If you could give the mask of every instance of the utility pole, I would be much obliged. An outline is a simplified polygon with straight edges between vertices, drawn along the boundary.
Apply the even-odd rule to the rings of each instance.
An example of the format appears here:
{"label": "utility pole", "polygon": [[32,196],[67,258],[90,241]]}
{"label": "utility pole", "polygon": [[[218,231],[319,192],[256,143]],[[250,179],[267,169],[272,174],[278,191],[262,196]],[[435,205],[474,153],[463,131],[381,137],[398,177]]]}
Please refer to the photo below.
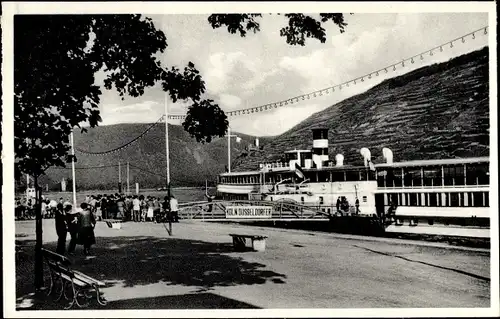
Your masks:
{"label": "utility pole", "polygon": [[227,142],[228,148],[228,171],[230,174],[231,170],[231,146],[230,148],[231,141],[231,137],[230,128],[228,124],[228,135],[227,133],[228,139],[228,144]]}
{"label": "utility pole", "polygon": [[130,185],[129,170],[129,163],[127,160],[127,195],[131,194],[130,193]]}
{"label": "utility pole", "polygon": [[121,163],[119,160],[118,165],[118,176],[119,180],[118,191],[121,195],[122,190],[121,175]]}
{"label": "utility pole", "polygon": [[75,170],[75,162],[74,139],[73,132],[71,132],[70,138],[71,144],[72,164],[72,181],[73,201],[73,209],[75,210],[77,209],[76,190],[76,180],[75,175],[76,177]]}
{"label": "utility pole", "polygon": [[[170,186],[170,179],[169,152],[168,119],[168,92],[164,90],[164,99],[165,121],[165,137],[166,159],[166,181],[168,200],[170,200],[171,193]],[[172,230],[171,206],[167,202],[169,221],[168,219],[169,227],[168,232],[171,237],[173,233]],[[163,54],[163,61],[167,66],[166,56],[167,55]]]}

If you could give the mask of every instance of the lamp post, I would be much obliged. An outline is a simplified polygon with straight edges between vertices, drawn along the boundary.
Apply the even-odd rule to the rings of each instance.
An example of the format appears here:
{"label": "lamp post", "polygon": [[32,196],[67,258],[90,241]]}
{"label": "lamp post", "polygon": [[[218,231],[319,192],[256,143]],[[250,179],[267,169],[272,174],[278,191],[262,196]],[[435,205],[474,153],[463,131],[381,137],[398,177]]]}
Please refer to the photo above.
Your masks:
{"label": "lamp post", "polygon": [[236,135],[231,135],[230,132],[230,128],[228,125],[228,132],[226,136],[228,139],[228,144],[227,142],[228,148],[228,171],[230,174],[231,170],[231,137],[236,137],[236,142],[240,144],[241,138]]}

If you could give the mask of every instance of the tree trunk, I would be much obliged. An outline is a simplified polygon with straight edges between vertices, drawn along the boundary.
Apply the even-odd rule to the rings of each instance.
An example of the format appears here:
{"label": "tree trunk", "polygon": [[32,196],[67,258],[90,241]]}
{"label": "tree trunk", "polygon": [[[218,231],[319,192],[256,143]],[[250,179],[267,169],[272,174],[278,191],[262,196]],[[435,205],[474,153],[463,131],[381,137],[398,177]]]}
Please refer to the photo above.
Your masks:
{"label": "tree trunk", "polygon": [[42,195],[42,190],[38,183],[38,176],[34,176],[34,182],[36,202],[35,208],[36,218],[36,233],[35,256],[35,289],[37,290],[43,287],[43,271],[42,246],[42,213],[41,209],[42,207],[41,203]]}

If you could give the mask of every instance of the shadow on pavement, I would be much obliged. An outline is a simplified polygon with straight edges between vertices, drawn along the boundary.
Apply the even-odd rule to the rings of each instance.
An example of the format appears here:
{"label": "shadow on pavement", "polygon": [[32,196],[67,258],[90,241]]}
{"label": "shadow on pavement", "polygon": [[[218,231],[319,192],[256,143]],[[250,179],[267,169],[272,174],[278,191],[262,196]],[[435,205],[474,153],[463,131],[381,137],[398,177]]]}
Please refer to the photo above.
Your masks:
{"label": "shadow on pavement", "polygon": [[[191,310],[202,309],[259,309],[259,307],[243,302],[211,293],[198,293],[194,294],[188,294],[164,296],[141,298],[125,299],[108,302],[106,306],[100,306],[95,302],[91,303],[88,307],[82,308],[73,308],[73,310],[102,310],[125,309],[162,309],[166,310],[175,309],[187,309]],[[21,311],[32,310],[63,310],[61,302],[57,303],[48,297],[39,296],[36,301],[30,301],[30,305],[18,305],[17,310]]]}
{"label": "shadow on pavement", "polygon": [[[161,297],[157,302],[155,298],[133,299],[138,308],[141,300],[149,304],[160,306],[160,299],[168,303],[163,308],[170,308],[168,301],[179,307],[192,308],[198,305],[202,308],[220,307],[221,302],[229,307],[241,307],[234,302],[225,301],[206,292],[217,286],[230,286],[263,284],[268,281],[275,284],[285,284],[286,275],[267,270],[264,264],[246,261],[242,256],[256,252],[235,253],[231,244],[218,243],[172,238],[144,237],[116,237],[98,238],[98,244],[92,248],[92,257],[86,257],[82,255],[81,246],[77,246],[76,256],[70,257],[76,269],[107,283],[107,287],[118,285],[127,288],[142,285],[161,283],[165,286],[157,293],[161,296],[163,291],[169,291],[168,285],[192,286],[198,288],[199,293],[187,298],[188,301],[176,301],[178,297],[172,296]],[[27,296],[33,291],[34,247],[34,241],[16,238],[16,292],[18,303],[22,303],[22,296]],[[127,301],[115,301],[115,308],[125,307]],[[55,250],[56,242],[43,245],[46,249]],[[119,299],[119,296],[106,296],[110,299]],[[44,271],[48,268],[44,264]]]}
{"label": "shadow on pavement", "polygon": [[248,309],[259,309],[256,306],[218,295],[210,293],[200,293],[196,294],[190,294],[144,298],[129,299],[109,302],[107,306],[101,309],[183,309],[188,309],[192,310],[199,309],[237,309],[241,308]]}

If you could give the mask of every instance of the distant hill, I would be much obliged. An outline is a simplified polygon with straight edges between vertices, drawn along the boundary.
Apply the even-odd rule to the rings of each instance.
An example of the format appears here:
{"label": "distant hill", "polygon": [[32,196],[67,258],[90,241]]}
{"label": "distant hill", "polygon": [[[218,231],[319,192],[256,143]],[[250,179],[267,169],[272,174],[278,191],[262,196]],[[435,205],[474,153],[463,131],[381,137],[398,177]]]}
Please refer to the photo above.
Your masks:
{"label": "distant hill", "polygon": [[362,147],[368,147],[372,154],[372,159],[375,163],[383,161],[381,148],[388,147],[394,152],[394,161],[421,159],[456,158],[489,155],[489,102],[488,47],[456,58],[447,62],[424,67],[400,76],[389,79],[361,94],[349,98],[311,116],[288,131],[270,141],[264,146],[263,150],[238,159],[236,170],[242,171],[256,169],[259,163],[278,160],[284,151],[292,149],[310,149],[312,145],[312,128],[329,127],[329,156],[332,161],[337,153],[342,153],[346,164],[362,164],[362,158],[358,151]]}
{"label": "distant hill", "polygon": [[[130,178],[131,190],[137,181],[141,188],[155,188],[165,186],[166,181],[165,130],[165,123],[159,123],[140,139],[121,151],[105,155],[89,155],[77,151],[76,178],[78,189],[118,189],[118,162],[121,161],[121,171],[122,185],[126,188],[126,161],[130,162]],[[218,174],[224,172],[227,161],[227,138],[219,138],[207,144],[198,143],[186,133],[180,125],[169,125],[170,174],[172,186],[204,186],[206,180],[213,185]],[[103,152],[125,144],[145,131],[151,124],[119,124],[93,128],[82,134],[79,130],[75,132],[75,149],[87,152]],[[71,179],[71,164],[67,164],[67,169],[57,168],[51,168],[41,180],[41,185],[49,185],[49,189],[58,189],[62,178]],[[254,143],[255,137],[243,134],[231,132],[241,137],[241,142],[237,144],[233,136],[231,143],[232,159],[245,152],[248,145]],[[266,137],[259,139],[261,145],[265,144],[270,138]],[[93,168],[88,168],[113,165],[115,167]],[[66,188],[71,190],[71,183]]]}

